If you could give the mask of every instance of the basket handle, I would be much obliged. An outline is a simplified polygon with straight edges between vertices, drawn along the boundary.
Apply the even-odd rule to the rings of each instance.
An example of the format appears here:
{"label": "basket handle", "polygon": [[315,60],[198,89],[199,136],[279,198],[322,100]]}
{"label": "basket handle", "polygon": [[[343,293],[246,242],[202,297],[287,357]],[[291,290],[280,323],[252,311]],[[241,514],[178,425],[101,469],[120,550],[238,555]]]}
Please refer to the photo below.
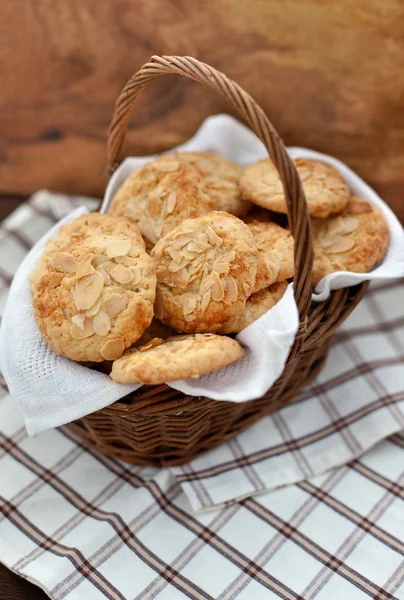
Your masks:
{"label": "basket handle", "polygon": [[290,228],[295,241],[294,252],[295,275],[294,280],[294,293],[299,312],[300,330],[304,330],[312,293],[311,278],[313,251],[310,222],[305,197],[297,171],[280,138],[263,111],[252,98],[236,83],[214,68],[191,57],[173,56],[153,56],[126,84],[117,101],[110,127],[108,142],[108,173],[110,177],[119,164],[130,114],[142,90],[153,80],[165,74],[179,74],[212,88],[228,100],[264,144],[279,173],[284,189]]}

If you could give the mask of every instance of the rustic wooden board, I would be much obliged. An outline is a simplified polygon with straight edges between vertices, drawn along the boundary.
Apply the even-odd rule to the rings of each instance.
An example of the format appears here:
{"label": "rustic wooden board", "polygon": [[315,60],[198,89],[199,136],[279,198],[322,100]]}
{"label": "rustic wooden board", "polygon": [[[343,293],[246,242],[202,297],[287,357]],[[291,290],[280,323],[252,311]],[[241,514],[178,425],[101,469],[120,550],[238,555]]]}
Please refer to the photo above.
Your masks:
{"label": "rustic wooden board", "polygon": [[[101,196],[104,187],[105,135],[115,98],[128,77],[154,53],[190,54],[206,61],[230,75],[257,99],[288,144],[304,145],[336,155],[354,168],[382,193],[404,218],[404,204],[400,196],[404,178],[404,4],[393,0],[340,0],[336,2],[317,0],[201,0],[117,0],[101,2],[97,0],[21,0],[17,3],[0,2],[0,17],[2,80],[0,99],[0,191],[4,193],[27,194],[41,187]],[[149,88],[131,121],[128,152],[142,154],[164,150],[187,139],[208,114],[229,110],[212,92],[174,77],[169,77]]]}

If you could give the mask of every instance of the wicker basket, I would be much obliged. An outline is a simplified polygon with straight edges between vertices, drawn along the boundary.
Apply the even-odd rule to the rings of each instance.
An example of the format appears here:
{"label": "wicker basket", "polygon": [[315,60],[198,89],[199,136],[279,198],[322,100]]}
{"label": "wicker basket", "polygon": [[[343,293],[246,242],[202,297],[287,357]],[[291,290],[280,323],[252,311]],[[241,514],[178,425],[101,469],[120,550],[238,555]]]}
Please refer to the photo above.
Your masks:
{"label": "wicker basket", "polygon": [[117,101],[111,125],[108,146],[109,174],[113,173],[119,163],[130,113],[142,90],[154,79],[170,73],[182,75],[212,88],[227,99],[265,145],[279,172],[285,190],[290,228],[295,240],[295,266],[294,293],[299,313],[299,330],[282,374],[267,394],[256,400],[240,403],[217,401],[207,398],[187,396],[165,385],[143,388],[108,407],[65,426],[103,453],[138,465],[169,465],[182,464],[229,439],[263,416],[284,406],[311,380],[323,365],[333,333],[347,317],[363,296],[367,288],[367,283],[332,292],[327,301],[311,304],[311,275],[313,254],[310,224],[305,200],[298,174],[279,137],[262,110],[249,95],[230,79],[213,68],[190,57],[159,57],[155,56],[130,79]]}

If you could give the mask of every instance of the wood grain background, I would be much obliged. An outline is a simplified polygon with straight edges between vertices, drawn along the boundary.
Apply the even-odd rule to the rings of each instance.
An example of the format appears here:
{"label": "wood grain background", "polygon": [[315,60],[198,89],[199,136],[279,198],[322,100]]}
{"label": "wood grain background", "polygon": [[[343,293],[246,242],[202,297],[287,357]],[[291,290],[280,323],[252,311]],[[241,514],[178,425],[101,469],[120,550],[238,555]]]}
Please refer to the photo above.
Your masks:
{"label": "wood grain background", "polygon": [[[119,90],[134,71],[154,53],[190,54],[210,63],[230,75],[257,99],[288,144],[304,145],[336,155],[348,163],[385,195],[404,218],[404,205],[401,194],[404,178],[404,3],[397,0],[238,0],[57,0],[20,0],[0,3],[0,59],[2,66],[0,102],[0,193],[28,194],[41,187],[101,196],[104,187],[105,137],[113,105]],[[166,149],[187,139],[208,114],[229,110],[225,103],[207,90],[174,76],[153,85],[145,95],[132,119],[127,150],[135,154],[143,154]]]}

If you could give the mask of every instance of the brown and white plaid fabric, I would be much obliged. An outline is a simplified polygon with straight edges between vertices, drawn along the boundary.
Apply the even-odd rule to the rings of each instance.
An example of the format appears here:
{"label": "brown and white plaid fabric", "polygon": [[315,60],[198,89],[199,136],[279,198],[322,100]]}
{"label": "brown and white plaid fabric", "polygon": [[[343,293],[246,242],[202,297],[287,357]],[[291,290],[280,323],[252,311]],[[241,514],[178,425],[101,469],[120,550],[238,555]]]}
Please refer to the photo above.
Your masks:
{"label": "brown and white plaid fabric", "polygon": [[[53,598],[84,599],[219,599],[264,600],[274,598],[293,600],[317,598],[321,600],[404,599],[404,439],[400,432],[404,426],[404,352],[403,283],[374,288],[339,333],[326,367],[313,385],[301,393],[296,403],[262,421],[230,443],[182,468],[164,469],[134,467],[98,454],[63,430],[49,430],[34,438],[27,437],[20,412],[4,388],[0,397],[0,562],[39,585]],[[0,304],[4,303],[13,273],[28,249],[51,225],[83,200],[39,194],[5,221],[0,233]],[[92,209],[97,203],[88,199],[87,204]]]}

